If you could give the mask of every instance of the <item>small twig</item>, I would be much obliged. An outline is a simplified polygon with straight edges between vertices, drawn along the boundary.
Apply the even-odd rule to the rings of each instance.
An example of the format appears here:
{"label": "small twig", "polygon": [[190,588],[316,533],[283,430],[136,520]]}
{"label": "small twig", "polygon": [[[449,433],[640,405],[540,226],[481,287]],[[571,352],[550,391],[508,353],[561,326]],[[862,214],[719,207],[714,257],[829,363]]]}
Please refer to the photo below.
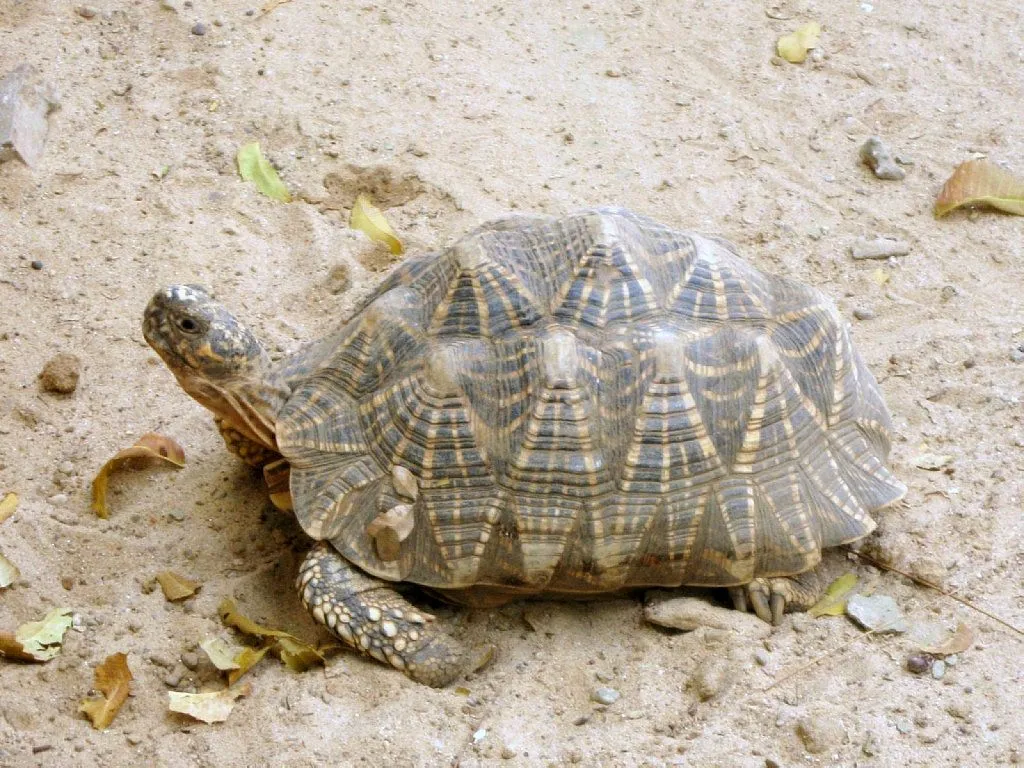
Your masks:
{"label": "small twig", "polygon": [[1024,636],[1024,631],[998,616],[983,609],[969,601],[925,579],[911,575],[891,565],[878,561],[871,557],[845,546],[846,551],[883,570],[894,572],[921,586],[926,587],[954,600],[1000,624],[1019,635]]}

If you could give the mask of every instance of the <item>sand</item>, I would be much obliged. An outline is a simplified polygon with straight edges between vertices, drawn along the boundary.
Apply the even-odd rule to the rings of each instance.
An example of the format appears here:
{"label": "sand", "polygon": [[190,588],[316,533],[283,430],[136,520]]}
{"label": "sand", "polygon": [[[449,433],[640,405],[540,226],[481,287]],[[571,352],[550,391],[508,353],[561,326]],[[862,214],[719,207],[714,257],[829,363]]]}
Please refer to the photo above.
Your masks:
{"label": "sand", "polygon": [[[1024,7],[1011,0],[909,3],[508,2],[284,3],[268,11],[239,2],[102,2],[80,13],[71,2],[0,0],[0,75],[29,62],[61,93],[42,158],[32,169],[14,159],[0,166],[0,491],[20,494],[18,512],[0,527],[0,549],[23,574],[0,598],[0,628],[9,629],[65,605],[76,615],[60,656],[43,666],[0,662],[0,765],[203,766],[423,765],[966,766],[1017,764],[1022,758],[1022,636],[957,602],[836,553],[826,563],[832,573],[854,570],[863,588],[894,597],[913,625],[948,632],[963,620],[976,639],[939,680],[906,672],[905,659],[920,643],[909,635],[867,637],[846,618],[789,617],[766,638],[702,630],[675,634],[646,625],[639,596],[586,604],[537,602],[463,613],[437,608],[473,642],[493,642],[499,650],[493,664],[447,690],[431,690],[349,652],[301,675],[268,658],[246,676],[253,688],[223,724],[207,725],[167,712],[167,691],[214,688],[219,679],[196,645],[211,634],[238,639],[220,624],[216,606],[230,595],[251,617],[326,641],[302,610],[291,583],[308,542],[292,518],[271,508],[256,476],[226,452],[208,414],[184,394],[141,337],[140,314],[155,289],[175,281],[204,283],[257,329],[277,355],[333,327],[382,279],[395,260],[346,226],[355,192],[370,191],[411,250],[439,247],[489,217],[513,210],[558,213],[589,205],[619,203],[675,226],[730,238],[757,267],[810,282],[834,297],[895,416],[894,470],[910,486],[905,505],[883,513],[875,549],[1019,627],[1024,625],[1022,566],[1024,219],[986,211],[933,218],[931,202],[955,166],[980,152],[1024,175]],[[108,521],[89,512],[89,482],[105,460],[149,430],[175,437],[187,450],[188,466],[115,477]],[[98,733],[77,711],[98,663],[114,651],[128,654],[133,694],[109,729]],[[235,172],[236,149],[257,139],[298,200],[288,206],[265,198]],[[811,19],[823,25],[820,47],[803,66],[773,61],[775,39]],[[83,371],[73,394],[44,393],[36,376],[58,352],[79,355]],[[860,162],[857,150],[875,134],[906,162],[903,181],[881,181]],[[887,261],[853,261],[848,248],[864,235],[905,240],[910,252]],[[204,584],[196,598],[169,604],[151,579],[169,568]],[[927,452],[950,457],[944,469],[928,472],[914,463]],[[622,694],[610,707],[590,700],[597,686]]]}

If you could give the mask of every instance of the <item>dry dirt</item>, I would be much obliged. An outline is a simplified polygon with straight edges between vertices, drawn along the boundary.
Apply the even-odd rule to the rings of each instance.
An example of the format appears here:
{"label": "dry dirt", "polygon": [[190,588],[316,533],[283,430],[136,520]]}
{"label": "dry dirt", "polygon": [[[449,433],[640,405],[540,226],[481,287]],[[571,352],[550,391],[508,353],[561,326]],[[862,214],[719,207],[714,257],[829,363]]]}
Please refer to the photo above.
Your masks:
{"label": "dry dirt", "polygon": [[[905,506],[883,513],[879,549],[1019,627],[1024,626],[1022,534],[1024,282],[1023,219],[987,212],[932,218],[931,201],[955,165],[981,152],[1024,174],[1024,6],[1014,0],[900,2],[460,2],[336,3],[293,0],[264,13],[236,0],[99,0],[90,19],[70,1],[0,0],[0,75],[30,62],[61,92],[43,159],[34,169],[12,160],[0,166],[0,490],[20,494],[18,513],[0,528],[3,554],[20,566],[22,579],[0,595],[0,627],[10,629],[61,605],[76,612],[62,655],[44,666],[0,663],[0,764],[15,766],[599,765],[792,766],[988,766],[1024,761],[1022,637],[948,598],[836,555],[829,564],[896,598],[915,625],[973,626],[976,642],[940,680],[903,669],[914,642],[906,636],[867,638],[845,619],[788,618],[764,640],[662,632],[643,623],[639,598],[588,604],[537,603],[459,614],[467,638],[497,644],[497,660],[457,688],[430,690],[350,653],[299,676],[268,660],[248,675],[254,689],[225,723],[207,726],[167,712],[167,690],[212,683],[194,647],[220,627],[216,605],[229,594],[252,616],[315,638],[291,585],[306,542],[293,520],[269,506],[258,479],[226,453],[207,413],[183,394],[141,338],[141,309],[158,286],[185,281],[210,285],[281,353],[335,325],[381,278],[391,261],[345,225],[354,193],[371,189],[410,248],[438,247],[484,219],[514,209],[557,213],[592,204],[619,203],[677,226],[726,236],[757,266],[814,283],[835,298],[888,399],[898,430],[892,464],[910,488]],[[111,520],[89,512],[90,478],[108,457],[149,430],[172,435],[187,448],[188,467],[115,479]],[[95,732],[77,711],[101,659],[123,650],[135,675],[132,697],[108,731]],[[286,206],[261,196],[233,168],[236,149],[258,139],[300,201]],[[812,18],[824,25],[820,51],[801,67],[772,61],[774,39]],[[879,181],[858,161],[858,147],[874,133],[910,162],[905,181]],[[83,359],[82,379],[72,395],[45,394],[36,378],[47,361],[63,351]],[[877,233],[907,240],[911,252],[888,263],[852,261],[847,250],[856,237]],[[143,586],[165,568],[204,582],[198,597],[173,605]],[[701,702],[689,680],[725,663],[724,691]],[[945,472],[918,469],[913,459],[926,451],[953,457]],[[609,708],[589,700],[599,684],[622,693]]]}

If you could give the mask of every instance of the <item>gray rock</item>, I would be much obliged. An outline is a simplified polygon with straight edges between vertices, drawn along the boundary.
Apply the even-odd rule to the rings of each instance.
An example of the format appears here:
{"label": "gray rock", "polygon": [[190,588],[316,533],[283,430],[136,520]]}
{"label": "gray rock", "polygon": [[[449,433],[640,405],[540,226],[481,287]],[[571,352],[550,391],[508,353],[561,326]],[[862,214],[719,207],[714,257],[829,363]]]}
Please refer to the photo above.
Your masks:
{"label": "gray rock", "polygon": [[850,248],[851,257],[855,260],[882,260],[897,256],[902,256],[909,253],[909,246],[906,242],[886,237],[879,237],[869,238],[861,237],[856,239]]}
{"label": "gray rock", "polygon": [[946,672],[947,664],[943,659],[937,659],[931,663],[931,675],[934,679],[938,680],[943,678]]}
{"label": "gray rock", "polygon": [[610,687],[598,687],[591,694],[591,700],[600,704],[609,706],[615,703],[619,699],[621,695],[619,691]]}
{"label": "gray rock", "polygon": [[729,631],[753,639],[759,639],[769,636],[771,627],[753,615],[713,605],[699,598],[689,597],[662,598],[654,597],[645,605],[644,616],[648,621],[659,626],[686,631],[692,631],[701,628]]}
{"label": "gray rock", "polygon": [[879,634],[894,633],[905,633],[910,627],[894,599],[886,595],[876,595],[866,596],[854,593],[847,602],[846,612],[854,621],[864,628]]}
{"label": "gray rock", "polygon": [[860,150],[860,157],[863,162],[870,167],[876,177],[885,180],[901,180],[905,178],[905,172],[897,163],[890,149],[882,141],[879,137],[873,136],[864,143]]}
{"label": "gray rock", "polygon": [[47,115],[59,105],[55,91],[43,81],[31,65],[23,64],[16,68],[0,81],[0,161],[8,152],[13,152],[28,166],[35,166],[42,156],[48,131]]}

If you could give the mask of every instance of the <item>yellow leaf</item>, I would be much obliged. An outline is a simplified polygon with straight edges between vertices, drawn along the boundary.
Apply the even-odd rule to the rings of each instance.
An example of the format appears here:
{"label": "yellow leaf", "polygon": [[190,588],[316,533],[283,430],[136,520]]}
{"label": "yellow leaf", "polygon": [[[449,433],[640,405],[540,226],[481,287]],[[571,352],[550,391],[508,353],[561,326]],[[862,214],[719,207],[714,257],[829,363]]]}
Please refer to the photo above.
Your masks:
{"label": "yellow leaf", "polygon": [[987,160],[979,159],[965,162],[958,166],[943,187],[936,201],[934,212],[936,217],[941,217],[953,210],[964,205],[988,206],[1014,215],[1024,215],[1024,182],[999,166]]}
{"label": "yellow leaf", "polygon": [[[323,663],[325,659],[323,653],[313,646],[286,632],[262,626],[240,613],[230,598],[225,598],[221,603],[218,610],[222,620],[226,625],[234,627],[245,633],[262,638],[273,638],[275,642],[269,645],[269,649],[275,650],[280,656],[282,661],[293,671],[300,672],[317,663]],[[256,658],[253,663],[260,659]]]}
{"label": "yellow leaf", "polygon": [[236,658],[245,650],[244,646],[235,645],[219,637],[209,637],[201,642],[200,646],[217,669],[222,671],[239,669],[239,665]]}
{"label": "yellow leaf", "polygon": [[184,466],[185,458],[183,448],[172,439],[153,433],[146,433],[132,446],[119,452],[104,464],[92,483],[92,509],[97,516],[105,519],[109,517],[109,510],[106,503],[107,488],[110,474],[125,467],[133,468],[142,463],[148,463],[155,460],[166,462],[178,468]]}
{"label": "yellow leaf", "polygon": [[0,502],[0,523],[2,523],[12,516],[16,511],[18,503],[18,495],[9,491]]}
{"label": "yellow leaf", "polygon": [[17,580],[20,576],[20,570],[0,552],[0,588],[7,588]]}
{"label": "yellow leaf", "polygon": [[51,611],[40,621],[27,623],[19,627],[14,634],[0,632],[0,656],[24,661],[39,662],[49,661],[60,653],[64,634],[72,623],[72,612],[70,608],[58,608]]}
{"label": "yellow leaf", "polygon": [[83,700],[79,707],[79,711],[87,715],[95,729],[102,730],[109,726],[117,714],[129,694],[129,685],[133,677],[127,665],[127,655],[119,652],[107,657],[103,663],[96,668],[94,687],[104,695],[100,698],[92,698]]}
{"label": "yellow leaf", "polygon": [[183,600],[195,594],[201,587],[201,583],[190,580],[171,571],[164,571],[156,575],[156,579],[160,585],[165,597],[168,601],[175,602]]}
{"label": "yellow leaf", "polygon": [[287,203],[292,200],[287,188],[281,180],[276,171],[263,155],[258,142],[252,142],[241,147],[237,153],[236,160],[240,175],[243,179],[253,182],[261,193],[271,198]]}
{"label": "yellow leaf", "polygon": [[807,612],[811,617],[830,616],[839,616],[844,614],[848,597],[856,585],[857,577],[853,572],[842,575],[829,585],[824,594]]}
{"label": "yellow leaf", "polygon": [[210,723],[225,721],[232,711],[235,701],[240,697],[250,695],[252,690],[251,685],[246,684],[242,686],[229,688],[215,692],[190,694],[192,693],[169,692],[169,711],[185,714],[203,722]]}
{"label": "yellow leaf", "polygon": [[365,194],[360,193],[356,198],[351,211],[349,226],[363,232],[374,241],[380,242],[388,246],[392,254],[400,254],[404,251],[402,244],[379,209],[374,206]]}
{"label": "yellow leaf", "polygon": [[228,682],[231,686],[243,675],[250,669],[260,662],[272,646],[268,645],[258,649],[252,648],[245,648],[235,657],[234,662],[238,667],[227,672]]}
{"label": "yellow leaf", "polygon": [[965,624],[960,621],[953,635],[944,641],[936,645],[926,647],[921,649],[924,653],[928,653],[933,655],[942,656],[961,653],[969,649],[973,642],[974,638],[973,631]]}
{"label": "yellow leaf", "polygon": [[817,46],[821,30],[820,25],[816,22],[809,22],[790,34],[780,37],[777,42],[777,54],[790,63],[801,63],[806,60],[808,52]]}

